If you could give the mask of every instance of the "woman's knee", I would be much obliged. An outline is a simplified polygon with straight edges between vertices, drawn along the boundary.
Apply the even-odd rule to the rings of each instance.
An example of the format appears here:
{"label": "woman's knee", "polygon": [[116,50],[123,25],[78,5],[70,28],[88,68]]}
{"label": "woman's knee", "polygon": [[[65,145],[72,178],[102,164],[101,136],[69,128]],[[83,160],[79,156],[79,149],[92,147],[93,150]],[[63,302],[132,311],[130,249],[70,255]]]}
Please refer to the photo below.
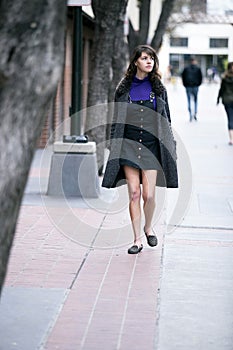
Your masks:
{"label": "woman's knee", "polygon": [[140,200],[141,194],[141,192],[140,187],[136,187],[130,190],[130,197],[131,201],[135,202]]}
{"label": "woman's knee", "polygon": [[143,193],[142,197],[143,197],[144,204],[148,204],[152,203],[151,204],[155,203],[155,194],[153,193]]}

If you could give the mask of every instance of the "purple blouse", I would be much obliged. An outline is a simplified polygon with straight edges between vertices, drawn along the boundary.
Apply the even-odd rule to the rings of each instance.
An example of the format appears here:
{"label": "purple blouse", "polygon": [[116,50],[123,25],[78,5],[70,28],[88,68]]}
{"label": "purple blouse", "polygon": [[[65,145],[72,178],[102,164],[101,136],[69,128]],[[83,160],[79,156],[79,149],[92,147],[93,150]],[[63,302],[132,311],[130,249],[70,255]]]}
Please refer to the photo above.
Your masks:
{"label": "purple blouse", "polygon": [[[148,76],[141,80],[134,76],[131,86],[130,91],[130,100],[132,101],[147,100],[151,100],[152,98],[151,94],[152,90],[151,81],[150,83],[149,78]],[[154,93],[153,96],[154,109],[156,109],[156,99]]]}

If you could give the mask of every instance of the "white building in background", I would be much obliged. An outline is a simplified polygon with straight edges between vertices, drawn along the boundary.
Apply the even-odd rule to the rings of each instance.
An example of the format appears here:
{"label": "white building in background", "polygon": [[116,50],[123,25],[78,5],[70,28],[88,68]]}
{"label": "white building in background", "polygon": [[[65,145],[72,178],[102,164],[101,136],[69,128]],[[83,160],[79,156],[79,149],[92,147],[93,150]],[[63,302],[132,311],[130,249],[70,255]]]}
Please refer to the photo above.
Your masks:
{"label": "white building in background", "polygon": [[[163,45],[160,52],[160,67],[162,63],[162,71],[166,71],[167,66],[172,66],[174,75],[179,75],[191,56],[195,56],[202,69],[203,74],[206,75],[208,67],[214,67],[220,75],[224,70],[228,61],[233,61],[233,16],[217,15],[200,15],[196,18],[196,22],[183,22],[176,27],[172,35],[165,35]],[[177,21],[182,20],[177,15]]]}
{"label": "white building in background", "polygon": [[[160,53],[161,71],[166,72],[168,66],[172,67],[173,75],[179,75],[191,56],[195,57],[201,67],[203,74],[206,75],[209,68],[214,68],[219,75],[225,70],[227,62],[233,61],[233,0],[192,0],[194,6],[196,5],[195,11],[190,14],[176,14],[172,16],[174,22],[179,23],[175,27],[174,31],[170,34],[165,34],[163,44]],[[198,2],[201,7],[199,11]]]}
{"label": "white building in background", "polygon": [[[173,15],[176,22],[179,23],[171,35],[165,34],[162,47],[159,53],[160,69],[164,77],[169,66],[171,66],[175,75],[179,75],[191,56],[195,56],[202,69],[203,74],[207,75],[207,69],[214,66],[220,74],[224,71],[227,61],[233,61],[233,0],[208,0],[192,0],[194,4],[200,2],[206,5],[205,11],[197,13],[195,17],[195,22],[193,17],[181,14]],[[162,4],[162,0],[151,0],[149,37],[149,42],[154,34],[161,10]],[[138,30],[139,18],[139,13],[137,5],[137,0],[129,0],[127,10],[127,14],[131,21],[135,30]]]}

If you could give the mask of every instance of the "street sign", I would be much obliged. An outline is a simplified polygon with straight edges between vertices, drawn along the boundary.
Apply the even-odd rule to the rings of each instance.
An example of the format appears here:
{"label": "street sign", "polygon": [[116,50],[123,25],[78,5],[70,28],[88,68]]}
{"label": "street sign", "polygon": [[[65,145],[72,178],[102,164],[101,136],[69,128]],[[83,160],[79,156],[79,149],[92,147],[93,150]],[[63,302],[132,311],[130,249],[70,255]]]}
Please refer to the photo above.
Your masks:
{"label": "street sign", "polygon": [[91,5],[91,0],[68,0],[68,1],[67,5],[70,6],[86,6]]}

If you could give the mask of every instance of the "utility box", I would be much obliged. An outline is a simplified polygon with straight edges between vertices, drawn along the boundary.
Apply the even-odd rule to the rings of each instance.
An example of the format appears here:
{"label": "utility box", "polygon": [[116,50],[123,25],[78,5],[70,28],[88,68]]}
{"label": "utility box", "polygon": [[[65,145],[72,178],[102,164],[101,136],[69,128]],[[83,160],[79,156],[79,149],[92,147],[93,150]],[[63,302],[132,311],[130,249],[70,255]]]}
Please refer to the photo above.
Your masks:
{"label": "utility box", "polygon": [[54,196],[77,197],[92,198],[96,198],[99,196],[100,190],[98,171],[96,156],[96,142],[78,143],[67,143],[60,141],[54,143],[54,152],[52,156],[50,170],[47,193],[47,195]]}

